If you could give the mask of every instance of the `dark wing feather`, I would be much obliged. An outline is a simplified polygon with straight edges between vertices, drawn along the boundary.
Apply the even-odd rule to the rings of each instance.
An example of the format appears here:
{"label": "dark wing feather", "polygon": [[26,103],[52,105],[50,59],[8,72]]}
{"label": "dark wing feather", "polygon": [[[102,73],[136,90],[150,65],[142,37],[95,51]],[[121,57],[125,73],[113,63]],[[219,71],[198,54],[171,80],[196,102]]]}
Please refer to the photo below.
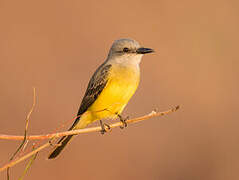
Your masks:
{"label": "dark wing feather", "polygon": [[[72,130],[79,121],[80,119],[80,115],[84,113],[94,102],[100,94],[104,88],[107,83],[108,79],[108,74],[110,70],[111,66],[110,64],[108,65],[102,64],[96,71],[92,77],[89,83],[85,94],[78,112],[78,116],[73,124],[69,130]],[[70,140],[73,136],[74,135],[68,135],[70,136],[66,136],[62,137],[58,143],[62,145],[59,146],[51,153],[48,158],[51,159],[57,157],[62,150],[63,150],[66,145]]]}
{"label": "dark wing feather", "polygon": [[108,79],[108,74],[111,67],[111,65],[106,65],[102,64],[97,70],[93,76],[92,77],[89,83],[85,94],[79,109],[78,114],[79,115],[83,114],[94,102],[100,94],[104,88],[107,83]]}
{"label": "dark wing feather", "polygon": [[[96,71],[92,77],[89,83],[86,91],[82,101],[77,115],[78,117],[88,110],[88,108],[93,104],[104,88],[107,83],[108,79],[108,74],[112,65],[108,64],[109,65],[102,64]],[[78,122],[80,118],[77,118],[71,128],[72,129]]]}

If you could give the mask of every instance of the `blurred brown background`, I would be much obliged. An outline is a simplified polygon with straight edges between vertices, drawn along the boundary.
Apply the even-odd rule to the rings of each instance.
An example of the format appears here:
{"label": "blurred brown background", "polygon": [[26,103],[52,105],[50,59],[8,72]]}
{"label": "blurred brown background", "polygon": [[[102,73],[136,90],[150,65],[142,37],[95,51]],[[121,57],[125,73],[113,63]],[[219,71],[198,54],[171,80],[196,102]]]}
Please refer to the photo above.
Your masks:
{"label": "blurred brown background", "polygon": [[[95,70],[104,60],[113,41],[120,38],[133,38],[145,46],[156,49],[155,54],[145,56],[141,64],[141,83],[136,93],[123,113],[132,117],[143,115],[156,108],[162,111],[179,104],[183,106],[180,111],[161,118],[157,118],[130,126],[123,131],[118,128],[103,136],[98,133],[91,133],[78,136],[68,147],[58,159],[50,161],[46,160],[49,149],[41,153],[25,178],[26,180],[55,179],[59,180],[64,179],[111,179],[196,180],[215,180],[238,179],[239,157],[238,133],[239,71],[238,50],[239,14],[238,1],[218,0],[191,1],[187,0],[141,1],[137,0],[129,1],[104,1],[46,0],[36,1],[28,0],[18,1],[0,0],[0,108],[0,134],[23,134],[25,118],[32,104],[32,87],[37,87],[37,104],[30,121],[29,133],[34,134],[54,132],[60,125],[73,118],[76,114],[89,79]],[[19,142],[1,140],[0,165],[4,165],[15,150]],[[11,179],[17,179],[23,171],[26,162],[16,165],[11,171]],[[0,179],[6,179],[6,172],[1,172]]]}

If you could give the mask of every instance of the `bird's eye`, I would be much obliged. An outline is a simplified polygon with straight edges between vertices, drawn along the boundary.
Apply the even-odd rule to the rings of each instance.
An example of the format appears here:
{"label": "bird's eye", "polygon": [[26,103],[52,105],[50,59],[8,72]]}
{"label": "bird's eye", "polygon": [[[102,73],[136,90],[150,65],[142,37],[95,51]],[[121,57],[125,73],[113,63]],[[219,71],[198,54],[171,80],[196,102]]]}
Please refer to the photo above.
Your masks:
{"label": "bird's eye", "polygon": [[129,48],[125,47],[123,50],[123,52],[129,52]]}

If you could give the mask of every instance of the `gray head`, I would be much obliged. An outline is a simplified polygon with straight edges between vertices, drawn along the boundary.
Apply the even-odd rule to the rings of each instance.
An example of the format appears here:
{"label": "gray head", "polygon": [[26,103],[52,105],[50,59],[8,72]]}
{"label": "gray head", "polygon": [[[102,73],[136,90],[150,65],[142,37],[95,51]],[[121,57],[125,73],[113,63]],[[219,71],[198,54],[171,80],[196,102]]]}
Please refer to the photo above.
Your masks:
{"label": "gray head", "polygon": [[147,48],[142,47],[138,42],[132,39],[118,39],[120,40],[116,40],[111,47],[111,48],[108,55],[108,59],[113,59],[117,58],[118,61],[129,61],[133,59],[138,59],[138,61],[140,61],[142,57],[143,54],[150,53],[154,52],[153,49]]}

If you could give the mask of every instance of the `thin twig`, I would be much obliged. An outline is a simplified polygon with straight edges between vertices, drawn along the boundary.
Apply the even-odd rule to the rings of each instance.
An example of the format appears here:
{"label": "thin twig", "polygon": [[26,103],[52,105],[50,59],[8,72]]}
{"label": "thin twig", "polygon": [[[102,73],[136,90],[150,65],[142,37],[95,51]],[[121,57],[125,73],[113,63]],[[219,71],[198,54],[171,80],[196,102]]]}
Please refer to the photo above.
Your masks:
{"label": "thin twig", "polygon": [[23,173],[19,179],[17,180],[22,180],[31,166],[35,160],[38,154],[38,152],[33,155],[32,156],[27,165],[23,172]]}
{"label": "thin twig", "polygon": [[[58,133],[50,134],[46,135],[32,136],[28,136],[27,139],[50,139],[68,135],[73,135],[85,133],[101,131],[101,126],[96,127],[88,128],[77,130],[75,130]],[[148,119],[152,118],[153,117],[157,117],[165,115],[176,111],[179,109],[179,106],[177,106],[167,111],[155,113],[157,112],[153,111],[150,113],[144,116],[132,119],[127,120],[126,122],[127,124],[134,123]],[[24,160],[30,157],[36,153],[42,150],[51,145],[49,142],[47,142],[38,148],[29,153],[24,156],[20,158],[15,161],[9,163],[0,168],[0,172],[3,171],[9,167],[11,167]],[[123,125],[122,122],[118,122],[110,125],[110,129],[115,128]],[[10,140],[20,140],[24,138],[23,136],[11,136]],[[3,136],[6,137],[6,136],[7,135]]]}
{"label": "thin twig", "polygon": [[[31,108],[28,114],[27,113],[26,122],[24,133],[24,137],[23,140],[17,149],[11,157],[9,161],[11,162],[15,157],[20,150],[23,149],[24,149],[25,142],[27,142],[27,132],[29,124],[29,120],[32,113],[34,109],[36,102],[36,90],[34,86],[33,89],[33,103]],[[10,166],[7,170],[7,179],[9,180],[10,178]]]}
{"label": "thin twig", "polygon": [[[86,133],[99,131],[101,130],[101,126],[97,126],[97,127],[86,128],[84,129],[74,130],[62,132],[49,134],[43,135],[35,135],[27,136],[27,139],[30,140],[37,140],[50,139],[54,137],[59,137],[68,135],[72,135]],[[179,109],[179,106],[175,106],[177,107],[171,109],[167,111],[161,112],[156,113],[158,112],[153,111],[150,113],[144,116],[132,119],[130,119],[126,121],[129,125],[129,123],[134,123],[147,119],[154,117],[162,116],[173,112]],[[24,136],[5,135],[0,135],[0,139],[11,140],[20,140],[24,139]],[[110,128],[114,128],[120,126],[122,126],[122,122],[118,122],[110,125]]]}
{"label": "thin twig", "polygon": [[19,163],[24,160],[30,157],[40,151],[44,149],[49,146],[50,146],[50,143],[48,142],[45,144],[44,144],[38,148],[34,150],[22,157],[18,159],[7,164],[1,168],[0,167],[0,172]]}

